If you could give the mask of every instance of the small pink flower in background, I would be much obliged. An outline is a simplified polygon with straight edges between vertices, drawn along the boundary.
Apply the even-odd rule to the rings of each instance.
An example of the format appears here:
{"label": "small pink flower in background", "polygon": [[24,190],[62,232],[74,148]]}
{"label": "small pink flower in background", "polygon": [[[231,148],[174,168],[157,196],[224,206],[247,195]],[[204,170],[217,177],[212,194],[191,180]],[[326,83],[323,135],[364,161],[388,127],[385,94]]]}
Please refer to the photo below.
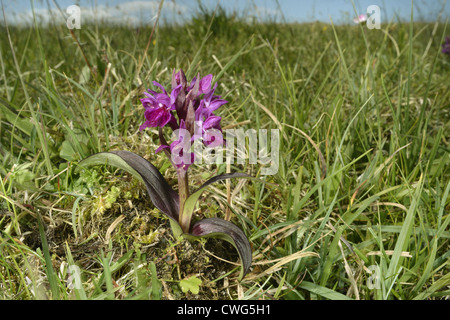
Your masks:
{"label": "small pink flower in background", "polygon": [[354,22],[358,24],[359,24],[363,23],[367,21],[367,15],[363,14],[360,14],[359,16],[353,19]]}

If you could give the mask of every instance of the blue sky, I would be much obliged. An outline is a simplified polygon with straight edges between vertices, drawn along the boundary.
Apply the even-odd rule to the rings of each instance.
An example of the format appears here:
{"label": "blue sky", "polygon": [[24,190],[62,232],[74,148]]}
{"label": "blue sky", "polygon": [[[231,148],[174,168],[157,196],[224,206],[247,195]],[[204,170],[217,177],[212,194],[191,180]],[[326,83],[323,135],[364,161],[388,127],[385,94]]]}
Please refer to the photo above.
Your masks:
{"label": "blue sky", "polygon": [[[351,22],[354,15],[354,9],[351,0],[219,0],[222,6],[231,12],[235,10],[242,16],[258,19],[270,18],[277,21],[298,22],[306,22],[317,21],[330,22],[330,18],[336,23]],[[129,22],[151,22],[157,11],[159,0],[135,1],[125,0],[34,0],[35,12],[45,21],[51,18],[61,17],[61,13],[56,9],[54,2],[56,1],[62,10],[66,10],[70,5],[77,4],[81,9],[81,19],[100,18],[115,22],[125,20]],[[358,13],[366,13],[367,7],[371,5],[376,5],[380,7],[381,22],[388,22],[398,18],[409,21],[411,9],[411,0],[353,0]],[[441,12],[441,22],[450,17],[450,4],[445,0],[414,0],[414,17],[423,20],[435,21]],[[175,19],[180,20],[189,18],[197,7],[197,0],[164,0],[164,19],[169,20]],[[7,14],[8,22],[12,23],[23,20],[31,20],[31,7],[30,0],[3,0],[4,7]],[[214,8],[218,0],[201,0],[206,7]],[[49,13],[47,2],[49,3],[53,14]],[[0,21],[4,20],[2,15]]]}

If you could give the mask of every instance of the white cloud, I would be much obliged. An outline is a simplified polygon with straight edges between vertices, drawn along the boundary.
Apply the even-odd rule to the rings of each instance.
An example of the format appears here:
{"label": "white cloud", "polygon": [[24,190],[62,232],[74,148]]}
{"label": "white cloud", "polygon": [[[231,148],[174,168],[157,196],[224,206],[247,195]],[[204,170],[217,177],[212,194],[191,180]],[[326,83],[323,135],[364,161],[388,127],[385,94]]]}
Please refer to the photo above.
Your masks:
{"label": "white cloud", "polygon": [[[156,18],[159,6],[159,1],[127,1],[114,6],[96,5],[98,6],[80,6],[81,28],[83,23],[97,21],[106,21],[112,23],[118,23],[136,25],[150,23]],[[49,9],[34,9],[37,22],[45,24],[50,22],[55,23],[60,23],[65,24],[70,14],[66,12],[67,8],[61,8],[61,11],[56,8]],[[166,1],[163,6],[161,16],[170,20],[170,15],[174,13],[183,14],[187,12],[187,7],[173,2]],[[16,24],[20,23],[33,24],[33,12],[30,10],[17,14],[12,14],[7,17],[8,24]]]}

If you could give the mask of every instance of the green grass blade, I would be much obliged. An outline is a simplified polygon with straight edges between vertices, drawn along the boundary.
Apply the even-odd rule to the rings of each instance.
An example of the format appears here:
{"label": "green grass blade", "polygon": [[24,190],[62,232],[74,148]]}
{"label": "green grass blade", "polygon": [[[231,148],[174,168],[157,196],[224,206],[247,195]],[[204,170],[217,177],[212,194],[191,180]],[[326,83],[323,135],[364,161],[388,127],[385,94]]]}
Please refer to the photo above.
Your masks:
{"label": "green grass blade", "polygon": [[401,255],[402,252],[407,250],[410,241],[410,237],[412,230],[414,226],[414,221],[418,208],[423,187],[423,177],[421,176],[415,191],[413,195],[411,204],[409,208],[402,226],[401,231],[398,237],[390,263],[385,278],[387,283],[386,287],[392,287],[400,269],[402,265],[402,261],[405,259]]}
{"label": "green grass blade", "polygon": [[43,222],[41,215],[38,212],[38,219],[39,231],[41,239],[43,254],[44,254],[46,271],[47,278],[49,282],[52,295],[52,299],[56,300],[60,299],[60,295],[59,284],[57,280],[57,277],[53,268],[52,258],[51,257],[47,240],[45,233]]}
{"label": "green grass blade", "polygon": [[354,300],[340,293],[323,286],[315,284],[311,282],[307,281],[302,281],[299,287],[310,292],[321,296],[331,300]]}

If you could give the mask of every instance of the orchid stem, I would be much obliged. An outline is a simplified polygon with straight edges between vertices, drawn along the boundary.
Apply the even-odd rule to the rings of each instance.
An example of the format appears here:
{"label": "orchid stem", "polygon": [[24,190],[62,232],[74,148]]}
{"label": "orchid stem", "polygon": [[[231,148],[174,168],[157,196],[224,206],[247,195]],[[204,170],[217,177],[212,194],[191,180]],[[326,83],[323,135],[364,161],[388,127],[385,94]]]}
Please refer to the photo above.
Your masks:
{"label": "orchid stem", "polygon": [[179,200],[180,204],[179,209],[179,223],[184,233],[188,233],[189,232],[190,224],[190,217],[185,217],[183,213],[184,213],[184,206],[185,202],[189,196],[188,175],[187,171],[182,168],[178,168],[180,169],[177,169],[179,193]]}

